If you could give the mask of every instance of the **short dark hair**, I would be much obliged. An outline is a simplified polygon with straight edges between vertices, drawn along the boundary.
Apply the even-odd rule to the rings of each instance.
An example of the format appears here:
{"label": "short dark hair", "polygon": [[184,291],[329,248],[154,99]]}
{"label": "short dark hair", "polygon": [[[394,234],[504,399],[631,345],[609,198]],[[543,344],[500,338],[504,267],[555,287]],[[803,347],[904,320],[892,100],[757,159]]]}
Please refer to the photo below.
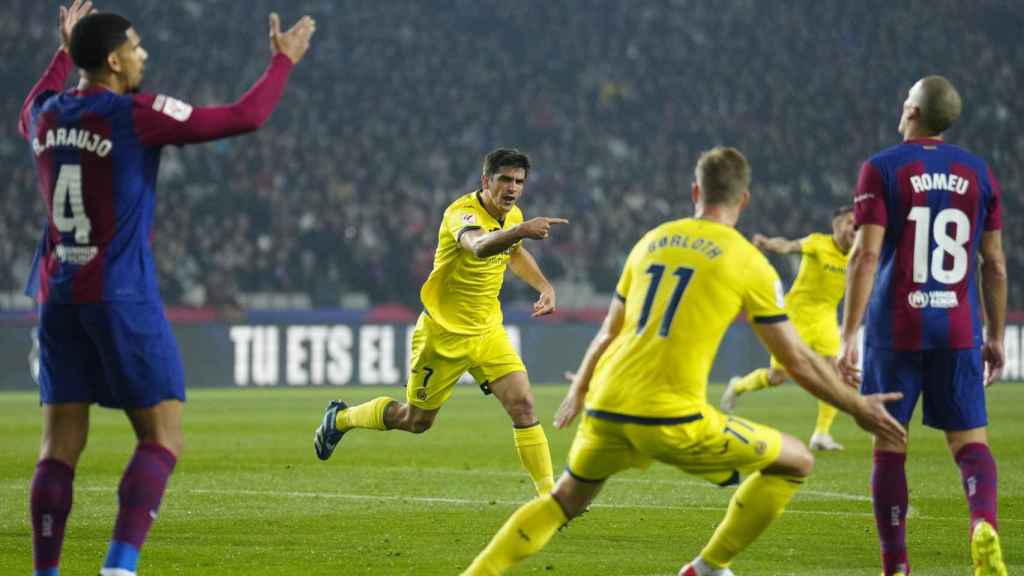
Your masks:
{"label": "short dark hair", "polygon": [[944,132],[960,117],[962,108],[962,100],[957,90],[950,80],[940,75],[931,75],[920,80],[920,99],[918,103],[921,113],[922,124],[932,134],[938,135]]}
{"label": "short dark hair", "polygon": [[69,53],[76,66],[88,72],[96,71],[100,69],[106,64],[108,55],[128,40],[127,30],[133,26],[130,21],[117,14],[105,12],[96,12],[83,17],[72,29],[69,45]]}
{"label": "short dark hair", "polygon": [[750,166],[747,160],[740,151],[735,148],[718,146],[702,153],[695,168],[695,176],[706,203],[712,205],[720,204],[727,205],[734,204],[740,200],[744,191],[748,188],[751,175]]}
{"label": "short dark hair", "polygon": [[509,167],[516,168],[523,168],[527,177],[531,166],[529,157],[525,154],[514,148],[499,148],[492,151],[485,156],[483,163],[483,176],[490,177],[499,172],[503,168]]}
{"label": "short dark hair", "polygon": [[832,218],[833,220],[846,214],[853,212],[853,205],[842,205],[837,208],[833,211]]}

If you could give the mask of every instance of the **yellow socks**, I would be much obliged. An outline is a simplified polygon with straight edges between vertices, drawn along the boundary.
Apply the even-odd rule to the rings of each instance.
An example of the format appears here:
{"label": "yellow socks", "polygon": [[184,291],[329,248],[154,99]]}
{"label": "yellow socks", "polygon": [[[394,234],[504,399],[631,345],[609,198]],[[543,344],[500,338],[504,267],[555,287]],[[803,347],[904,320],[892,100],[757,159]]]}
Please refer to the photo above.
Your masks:
{"label": "yellow socks", "polygon": [[541,423],[525,428],[514,428],[514,442],[522,464],[529,474],[539,495],[546,495],[553,489],[554,483],[553,473],[548,442]]}
{"label": "yellow socks", "polygon": [[384,423],[384,414],[387,406],[395,400],[388,397],[379,397],[368,402],[351,407],[337,413],[335,424],[338,430],[345,431],[354,428],[381,430],[387,429]]}
{"label": "yellow socks", "polygon": [[737,394],[741,394],[766,388],[770,386],[769,373],[768,369],[762,368],[753,371],[740,379],[733,389]]}
{"label": "yellow socks", "polygon": [[506,522],[483,551],[479,554],[471,565],[463,572],[463,576],[498,576],[509,568],[541,550],[562,525],[568,520],[559,503],[550,494],[545,494],[520,507]]}
{"label": "yellow socks", "polygon": [[757,472],[746,480],[737,490],[732,499],[725,517],[700,555],[709,563],[718,567],[727,567],[731,561],[781,515],[785,507],[795,494],[804,480],[796,476],[767,475]]}
{"label": "yellow socks", "polygon": [[819,407],[815,430],[814,431],[815,434],[828,435],[832,424],[838,412],[838,409],[823,401],[819,401]]}

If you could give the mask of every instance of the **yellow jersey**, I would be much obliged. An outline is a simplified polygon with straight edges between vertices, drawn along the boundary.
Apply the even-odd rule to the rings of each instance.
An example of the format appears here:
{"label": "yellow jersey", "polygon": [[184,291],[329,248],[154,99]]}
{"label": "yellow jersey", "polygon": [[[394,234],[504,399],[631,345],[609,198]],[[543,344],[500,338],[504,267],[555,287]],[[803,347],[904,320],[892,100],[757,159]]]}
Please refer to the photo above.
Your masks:
{"label": "yellow jersey", "polygon": [[837,328],[837,308],[845,293],[846,281],[846,272],[849,256],[841,251],[830,234],[813,233],[800,241],[802,260],[797,276],[785,298],[786,308],[794,323],[800,328],[808,328],[819,326]]}
{"label": "yellow jersey", "polygon": [[478,258],[459,244],[460,236],[469,230],[482,229],[489,232],[514,227],[523,221],[522,211],[516,206],[499,222],[484,208],[479,190],[462,196],[447,207],[439,230],[433,268],[420,293],[422,303],[428,315],[447,331],[462,334],[476,334],[501,325],[503,320],[498,296],[502,286],[506,268],[513,251],[518,248],[520,242],[500,253],[486,258]]}
{"label": "yellow jersey", "polygon": [[688,218],[665,223],[648,232],[631,251],[616,289],[616,296],[625,302],[625,315],[622,329],[598,361],[586,401],[587,410],[646,418],[673,418],[695,413],[705,405],[707,381],[720,341],[741,310],[745,309],[751,322],[768,323],[786,321],[782,285],[776,272],[761,252],[732,227],[705,220]]}

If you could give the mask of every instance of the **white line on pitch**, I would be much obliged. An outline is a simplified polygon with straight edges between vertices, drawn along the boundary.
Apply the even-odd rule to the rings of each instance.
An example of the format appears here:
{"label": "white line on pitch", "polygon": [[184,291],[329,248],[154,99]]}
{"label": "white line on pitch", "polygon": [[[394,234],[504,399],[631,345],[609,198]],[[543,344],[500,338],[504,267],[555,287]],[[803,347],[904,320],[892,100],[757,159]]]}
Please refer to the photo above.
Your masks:
{"label": "white line on pitch", "polygon": [[[458,498],[409,496],[397,495],[372,495],[325,492],[278,491],[235,489],[175,488],[168,491],[195,494],[261,496],[295,498],[327,498],[363,501],[385,501],[482,506],[504,505],[515,506],[522,505],[524,501],[489,499],[485,500]],[[591,508],[627,509],[678,510],[682,511],[691,510],[720,512],[728,509],[723,506],[701,506],[646,504],[641,503],[624,504],[594,503]],[[786,509],[785,515],[808,515],[874,518],[873,513],[864,512],[799,510]],[[915,520],[961,522],[963,518],[928,516],[917,516]],[[91,486],[77,488],[86,492],[112,492],[112,488]],[[1000,519],[1000,523],[1019,522],[1013,519]]]}

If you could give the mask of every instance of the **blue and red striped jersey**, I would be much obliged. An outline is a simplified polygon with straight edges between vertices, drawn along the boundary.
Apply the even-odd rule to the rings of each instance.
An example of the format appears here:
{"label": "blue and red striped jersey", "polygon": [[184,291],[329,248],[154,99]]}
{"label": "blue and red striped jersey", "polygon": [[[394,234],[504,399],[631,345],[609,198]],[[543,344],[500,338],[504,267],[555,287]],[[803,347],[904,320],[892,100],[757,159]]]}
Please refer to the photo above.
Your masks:
{"label": "blue and red striped jersey", "polygon": [[982,233],[1001,229],[1000,188],[990,169],[983,160],[964,149],[936,139],[917,139],[908,141],[875,154],[861,168],[854,199],[855,226],[871,224],[886,227],[879,266],[865,321],[865,340],[874,347],[905,350],[974,348],[982,344],[982,325],[977,278],[978,256]]}
{"label": "blue and red striped jersey", "polygon": [[161,94],[122,95],[103,88],[63,91],[64,80],[73,67],[67,54],[60,50],[23,105],[19,129],[29,142],[37,170],[39,191],[47,206],[48,218],[40,245],[36,275],[28,284],[37,285],[39,302],[74,304],[107,301],[160,301],[157,276],[150,244],[156,197],[156,178],[162,146],[203,142],[255,130],[268,118],[283,90],[293,63],[281,54],[276,55],[264,75],[236,104],[220,107],[197,108]]}

